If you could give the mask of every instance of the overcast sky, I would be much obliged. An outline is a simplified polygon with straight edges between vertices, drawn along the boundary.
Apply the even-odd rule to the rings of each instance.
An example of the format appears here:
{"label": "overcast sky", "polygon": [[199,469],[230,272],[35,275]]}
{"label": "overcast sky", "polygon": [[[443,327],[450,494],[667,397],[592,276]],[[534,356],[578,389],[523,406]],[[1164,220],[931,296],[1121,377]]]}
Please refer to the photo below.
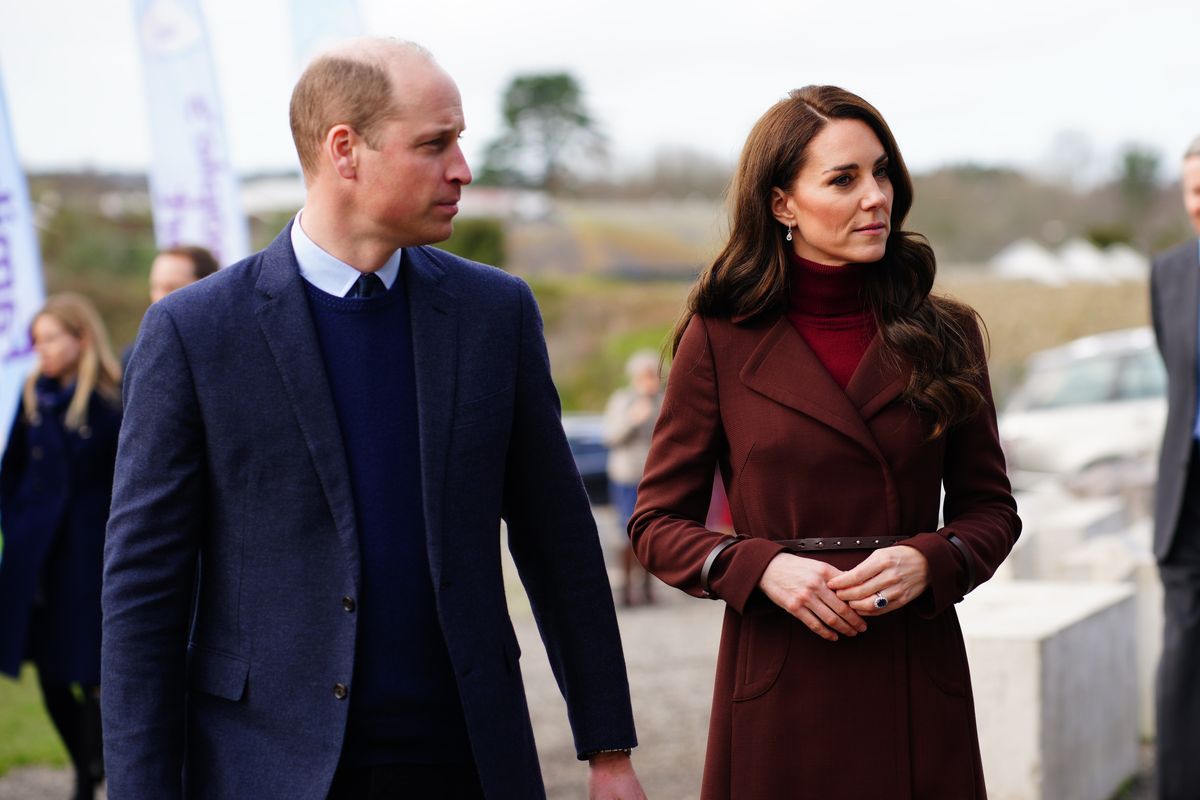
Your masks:
{"label": "overcast sky", "polygon": [[[1168,178],[1176,176],[1178,157],[1200,127],[1200,1],[1145,0],[1135,3],[1017,0],[985,3],[962,0],[781,2],[764,0],[669,2],[650,0],[512,0],[508,2],[359,0],[368,32],[414,39],[430,48],[462,89],[468,129],[463,145],[476,167],[483,145],[498,132],[500,95],[511,76],[525,71],[568,70],[582,80],[590,106],[608,134],[619,167],[646,161],[658,148],[680,145],[733,161],[754,119],[789,89],[809,83],[837,83],[872,101],[887,118],[911,167],[922,170],[948,163],[1005,164],[1068,173],[1087,163],[1108,165],[1125,142],[1145,143],[1163,153]],[[85,166],[141,170],[147,165],[149,146],[131,0],[0,0],[0,67],[20,158],[28,169]],[[233,160],[240,172],[297,166],[287,125],[287,101],[294,78],[286,0],[202,0],[213,45]],[[1063,147],[1063,131],[1081,133],[1091,148]]]}

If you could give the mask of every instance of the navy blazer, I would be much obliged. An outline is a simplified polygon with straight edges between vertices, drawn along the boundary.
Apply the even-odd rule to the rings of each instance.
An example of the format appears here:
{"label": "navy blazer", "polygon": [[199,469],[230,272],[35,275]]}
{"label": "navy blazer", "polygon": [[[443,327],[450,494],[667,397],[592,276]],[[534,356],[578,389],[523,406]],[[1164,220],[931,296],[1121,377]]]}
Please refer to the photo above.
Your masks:
{"label": "navy blazer", "polygon": [[[349,706],[342,685],[353,691],[356,613],[360,568],[353,498],[339,426],[288,228],[266,250],[153,304],[141,326],[126,381],[126,406],[105,555],[102,696],[109,797],[325,798],[339,759]],[[488,798],[544,797],[501,572],[499,520],[508,524],[508,540],[568,707],[578,752],[632,746],[635,742],[622,649],[593,518],[563,432],[536,304],[527,286],[514,276],[428,247],[406,248],[403,273],[411,307],[427,549],[439,616],[457,680],[479,775]]]}
{"label": "navy blazer", "polygon": [[[100,599],[103,543],[108,516],[121,412],[119,406],[94,393],[89,400],[86,426],[75,432],[65,427],[65,412],[74,392],[68,389],[43,411],[35,425],[26,420],[22,403],[17,411],[0,468],[0,528],[5,538],[0,570],[0,671],[16,677],[23,660],[35,660],[43,679],[51,683],[96,685],[100,677]],[[40,592],[42,608],[32,642],[29,633],[35,599]]]}

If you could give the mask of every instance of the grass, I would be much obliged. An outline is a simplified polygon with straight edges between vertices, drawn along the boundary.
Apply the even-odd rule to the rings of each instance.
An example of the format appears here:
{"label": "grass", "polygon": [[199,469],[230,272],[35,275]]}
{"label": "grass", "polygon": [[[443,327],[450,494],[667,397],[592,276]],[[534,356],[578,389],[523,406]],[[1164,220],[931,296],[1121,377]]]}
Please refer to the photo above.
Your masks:
{"label": "grass", "polygon": [[32,765],[64,766],[68,763],[67,754],[43,707],[34,667],[26,665],[18,681],[0,677],[0,777],[16,767]]}

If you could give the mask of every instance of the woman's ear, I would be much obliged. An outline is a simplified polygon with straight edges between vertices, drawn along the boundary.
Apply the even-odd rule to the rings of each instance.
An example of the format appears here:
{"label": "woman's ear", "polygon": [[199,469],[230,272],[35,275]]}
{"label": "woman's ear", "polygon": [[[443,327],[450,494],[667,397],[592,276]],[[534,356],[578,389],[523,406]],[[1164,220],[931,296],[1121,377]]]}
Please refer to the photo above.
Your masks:
{"label": "woman's ear", "polygon": [[781,189],[773,186],[771,200],[771,211],[776,220],[782,225],[786,227],[796,227],[796,218],[789,204],[790,197]]}

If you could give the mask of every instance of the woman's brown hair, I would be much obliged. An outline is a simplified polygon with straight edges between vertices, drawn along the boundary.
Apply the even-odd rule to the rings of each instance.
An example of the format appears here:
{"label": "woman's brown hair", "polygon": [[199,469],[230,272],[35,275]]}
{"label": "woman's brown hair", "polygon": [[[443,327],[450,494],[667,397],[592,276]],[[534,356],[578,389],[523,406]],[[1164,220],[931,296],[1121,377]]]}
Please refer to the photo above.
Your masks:
{"label": "woman's brown hair", "polygon": [[[87,426],[87,410],[92,394],[96,393],[113,404],[120,403],[121,369],[111,347],[106,329],[93,304],[84,296],[72,293],[62,293],[50,296],[34,317],[34,321],[43,316],[50,316],[82,344],[74,393],[68,406],[65,423],[68,430],[77,431]],[[36,383],[40,375],[40,365],[26,379],[23,392],[23,409],[26,420],[31,424],[38,424],[38,413]]]}
{"label": "woman's brown hair", "polygon": [[890,230],[885,255],[866,275],[866,303],[874,315],[887,356],[913,369],[904,398],[933,417],[933,438],[975,413],[986,401],[977,384],[984,354],[972,352],[967,326],[976,324],[976,312],[963,304],[931,294],[936,270],[935,255],[924,237],[901,229],[913,201],[912,183],[892,133],[877,110],[858,96],[834,86],[810,86],[793,91],[760,118],[748,136],[729,193],[731,228],[729,239],[716,259],[701,273],[673,332],[672,351],[677,349],[691,317],[697,314],[741,320],[769,320],[786,312],[791,274],[784,228],[774,217],[771,207],[772,188],[789,191],[805,162],[808,145],[831,119],[860,119],[873,130],[887,154],[889,178],[894,190]]}

